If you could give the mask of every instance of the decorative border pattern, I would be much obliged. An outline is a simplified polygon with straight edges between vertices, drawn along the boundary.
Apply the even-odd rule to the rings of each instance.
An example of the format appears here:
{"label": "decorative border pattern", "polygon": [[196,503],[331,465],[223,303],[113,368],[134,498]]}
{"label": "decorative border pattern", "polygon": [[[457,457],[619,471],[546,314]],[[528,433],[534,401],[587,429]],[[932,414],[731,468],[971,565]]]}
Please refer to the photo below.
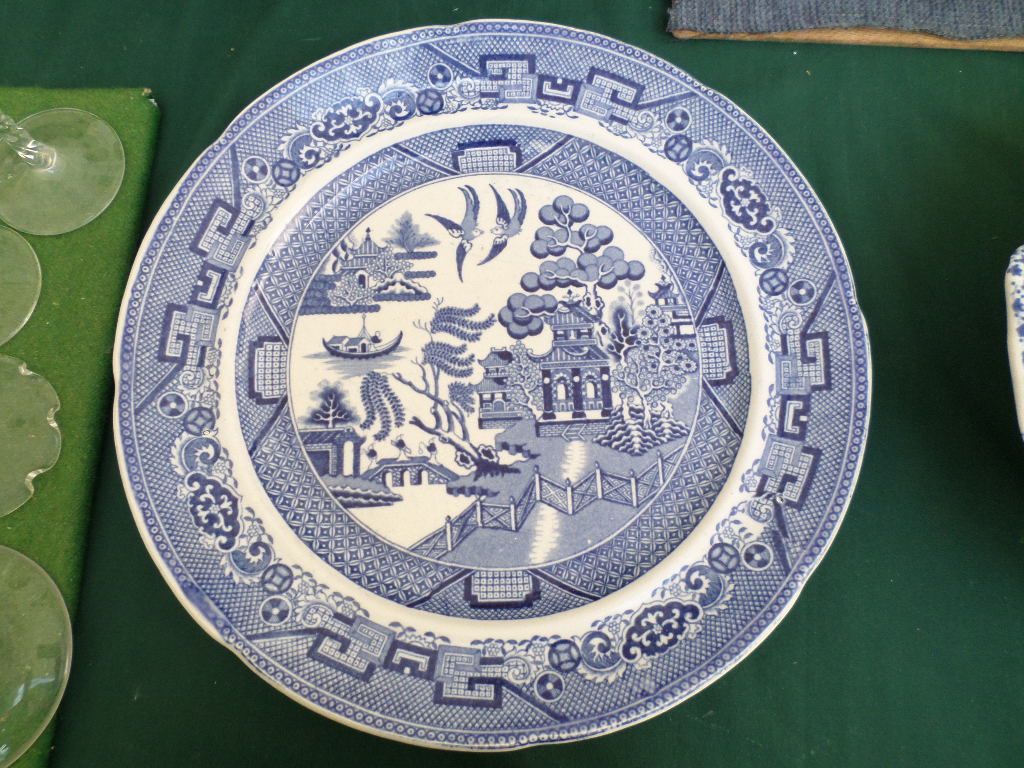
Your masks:
{"label": "decorative border pattern", "polygon": [[1007,310],[1008,336],[1008,349],[1013,388],[1017,411],[1019,430],[1024,439],[1024,245],[1013,252],[1006,274],[1005,283]]}
{"label": "decorative border pattern", "polygon": [[[616,41],[565,27],[511,22],[477,22],[456,27],[413,30],[355,47],[300,73],[249,108],[192,168],[150,232],[122,310],[118,375],[119,457],[143,536],[180,595],[203,622],[252,666],[298,699],[355,725],[408,741],[466,749],[499,749],[592,736],[633,722],[684,699],[741,659],[781,617],[828,545],[849,500],[863,450],[870,392],[867,338],[840,243],[809,187],[778,147],[736,107],[665,62]],[[271,211],[302,174],[301,163],[327,162],[314,141],[345,143],[347,129],[365,135],[380,113],[394,120],[440,114],[449,102],[440,88],[419,89],[413,100],[362,94],[313,116],[306,141],[293,125],[274,162],[246,154],[245,172],[267,177],[281,190],[266,196],[203,197],[204,186],[223,189],[225,168],[236,179],[242,173],[238,149],[247,130],[272,125],[292,95],[328,75],[337,76],[367,56],[426,50],[441,60],[428,75],[432,84],[456,89],[451,108],[500,108],[506,103],[532,101],[543,114],[594,118],[607,130],[636,140],[678,165],[709,204],[719,209],[758,277],[759,301],[768,325],[768,352],[776,370],[761,459],[745,473],[744,487],[752,496],[723,521],[705,558],[669,579],[650,600],[573,638],[534,638],[527,642],[484,641],[470,648],[451,647],[444,638],[372,622],[352,599],[331,593],[306,574],[275,560],[273,543],[229,483],[231,462],[217,442],[216,321],[231,304],[232,270]],[[190,257],[204,260],[188,301],[166,302],[155,320],[145,301],[157,267],[171,264],[174,237],[188,231]],[[161,441],[175,445],[176,490],[201,545],[187,544],[170,526],[175,512],[153,509],[151,493],[168,491],[139,452]],[[544,75],[533,50],[582,45],[617,69],[592,67],[584,78]],[[227,618],[241,608],[209,596],[227,571],[235,583],[262,589],[253,625]],[[352,703],[362,693],[351,681],[375,687],[378,702],[395,678],[407,681],[394,714]],[[524,54],[481,55],[475,73],[460,59],[466,45],[495,38]],[[273,650],[279,641],[300,636],[311,640],[300,659],[276,660]],[[672,93],[644,100],[645,86],[622,73],[676,85]],[[153,346],[163,366],[137,366],[135,357]],[[719,609],[730,601],[746,610],[727,623]],[[453,712],[437,719],[444,705],[459,707],[461,727],[447,726]],[[819,424],[833,427],[827,440],[811,440]],[[301,634],[265,628],[299,621]],[[440,64],[467,74],[446,82]],[[418,679],[426,685],[422,701],[411,687]],[[470,718],[468,706],[490,714]],[[633,691],[627,702],[613,692]],[[782,228],[789,216],[803,222]]]}

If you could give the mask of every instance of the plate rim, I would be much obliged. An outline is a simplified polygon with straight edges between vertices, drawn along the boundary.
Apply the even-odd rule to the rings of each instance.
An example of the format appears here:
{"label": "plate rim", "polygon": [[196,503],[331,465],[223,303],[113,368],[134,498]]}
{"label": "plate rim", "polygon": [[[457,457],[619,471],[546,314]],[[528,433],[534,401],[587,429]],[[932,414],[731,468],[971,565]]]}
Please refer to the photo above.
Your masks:
{"label": "plate rim", "polygon": [[1015,310],[1015,302],[1024,302],[1024,244],[1012,252],[1005,274],[1004,280],[1007,326],[1007,348],[1011,378],[1011,393],[1015,401],[1019,434],[1024,438],[1024,306],[1019,310]]}

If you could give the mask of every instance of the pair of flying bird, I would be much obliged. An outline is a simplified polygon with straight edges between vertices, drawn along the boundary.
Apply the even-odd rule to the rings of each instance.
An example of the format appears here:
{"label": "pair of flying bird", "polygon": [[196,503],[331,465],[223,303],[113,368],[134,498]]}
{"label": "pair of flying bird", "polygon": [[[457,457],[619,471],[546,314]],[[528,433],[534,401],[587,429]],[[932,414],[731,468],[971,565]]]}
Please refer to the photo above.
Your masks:
{"label": "pair of flying bird", "polygon": [[[465,201],[465,212],[460,223],[442,216],[433,214],[425,214],[440,223],[451,237],[459,241],[456,250],[456,266],[460,281],[465,260],[473,245],[473,241],[484,232],[479,227],[480,199],[473,186],[459,186]],[[527,211],[525,197],[520,189],[509,189],[513,206],[511,214],[505,201],[493,185],[489,185],[495,197],[497,208],[495,224],[490,231],[494,236],[489,252],[478,264],[483,265],[497,257],[508,245],[509,240],[521,232]]]}

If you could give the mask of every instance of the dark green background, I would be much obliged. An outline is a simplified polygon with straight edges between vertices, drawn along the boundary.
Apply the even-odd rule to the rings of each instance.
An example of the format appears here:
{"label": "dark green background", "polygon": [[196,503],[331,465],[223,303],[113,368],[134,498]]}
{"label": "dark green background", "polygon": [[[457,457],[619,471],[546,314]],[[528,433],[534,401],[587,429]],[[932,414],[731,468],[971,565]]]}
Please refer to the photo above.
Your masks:
{"label": "dark green background", "polygon": [[0,33],[0,82],[10,85],[151,87],[162,109],[161,136],[146,205],[148,220],[190,163],[244,106],[275,82],[327,54],[365,38],[407,27],[489,16],[536,18],[590,28],[652,50],[729,96],[773,134],[815,186],[845,242],[873,340],[875,396],[869,446],[858,490],[833,548],[786,620],[754,654],[720,681],[663,716],[620,733],[584,743],[491,757],[439,753],[393,743],[326,721],[269,688],[195,625],[165,587],[136,535],[109,447],[100,477],[78,618],[76,665],[57,731],[55,766],[306,765],[519,763],[657,765],[1010,765],[1023,753],[1024,448],[1016,432],[1006,363],[1002,273],[1012,248],[1024,241],[1024,54],[721,42],[676,42],[664,32],[664,3],[511,1],[233,2],[227,0],[79,3],[37,0],[6,6]]}

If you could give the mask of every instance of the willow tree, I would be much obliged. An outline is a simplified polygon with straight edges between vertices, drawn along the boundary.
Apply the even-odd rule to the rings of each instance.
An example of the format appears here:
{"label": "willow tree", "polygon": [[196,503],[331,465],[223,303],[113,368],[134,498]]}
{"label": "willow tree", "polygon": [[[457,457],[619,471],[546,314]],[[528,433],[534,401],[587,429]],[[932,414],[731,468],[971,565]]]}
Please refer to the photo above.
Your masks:
{"label": "willow tree", "polygon": [[380,425],[373,437],[376,440],[383,440],[393,428],[401,427],[405,422],[405,413],[403,405],[392,389],[387,378],[379,372],[371,372],[362,378],[360,389],[360,397],[363,409],[366,416],[360,425],[361,429],[370,429],[375,423]]}
{"label": "willow tree", "polygon": [[475,356],[468,350],[468,344],[479,340],[484,332],[496,323],[493,313],[477,319],[480,308],[478,303],[466,308],[445,305],[438,299],[434,304],[434,314],[429,322],[417,321],[415,325],[429,336],[419,356],[413,360],[419,371],[419,381],[411,379],[398,372],[390,374],[411,391],[428,400],[430,404],[430,421],[425,421],[415,414],[407,422],[455,449],[457,463],[467,468],[486,468],[494,463],[495,456],[492,448],[473,444],[466,420],[473,407],[467,382],[474,374]]}

